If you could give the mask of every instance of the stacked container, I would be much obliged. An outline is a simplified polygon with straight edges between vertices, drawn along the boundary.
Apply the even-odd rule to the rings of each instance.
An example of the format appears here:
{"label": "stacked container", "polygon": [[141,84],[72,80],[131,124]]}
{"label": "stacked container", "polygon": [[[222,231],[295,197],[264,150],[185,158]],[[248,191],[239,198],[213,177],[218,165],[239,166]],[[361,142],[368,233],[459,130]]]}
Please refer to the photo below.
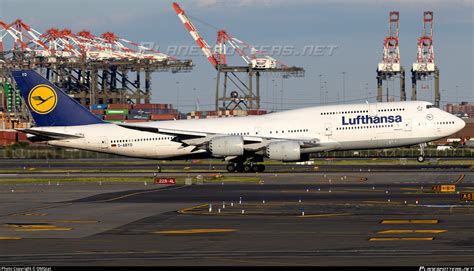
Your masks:
{"label": "stacked container", "polygon": [[142,122],[151,120],[155,121],[179,119],[180,116],[178,111],[170,104],[138,104],[134,105],[130,104],[110,104],[108,105],[98,104],[92,106],[92,111],[97,117],[106,121],[113,122]]}

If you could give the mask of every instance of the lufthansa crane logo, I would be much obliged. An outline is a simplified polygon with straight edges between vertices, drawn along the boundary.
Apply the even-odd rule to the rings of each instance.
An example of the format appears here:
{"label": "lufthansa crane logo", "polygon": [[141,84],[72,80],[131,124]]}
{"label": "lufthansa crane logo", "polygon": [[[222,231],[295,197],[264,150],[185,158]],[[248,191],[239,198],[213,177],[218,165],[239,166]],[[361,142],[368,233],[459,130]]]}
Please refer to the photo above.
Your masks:
{"label": "lufthansa crane logo", "polygon": [[28,98],[28,103],[30,107],[35,113],[42,114],[47,114],[54,110],[57,104],[57,94],[54,89],[47,85],[36,85],[30,92]]}

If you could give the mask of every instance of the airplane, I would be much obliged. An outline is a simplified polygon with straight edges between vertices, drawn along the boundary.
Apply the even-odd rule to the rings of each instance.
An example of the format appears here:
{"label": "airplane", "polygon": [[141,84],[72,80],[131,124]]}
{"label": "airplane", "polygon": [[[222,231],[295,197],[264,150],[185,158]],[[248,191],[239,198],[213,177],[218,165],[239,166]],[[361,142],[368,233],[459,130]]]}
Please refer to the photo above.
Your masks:
{"label": "airplane", "polygon": [[[287,162],[307,161],[312,153],[347,150],[394,148],[420,144],[420,154],[417,159],[420,163],[425,160],[423,148],[425,143],[447,137],[461,130],[466,125],[463,120],[437,108],[431,103],[423,101],[415,101],[329,105],[297,109],[263,115],[226,118],[156,121],[137,123],[109,123],[100,119],[56,86],[33,70],[21,70],[11,72],[36,123],[35,127],[20,130],[28,135],[31,142],[44,142],[54,146],[65,147],[146,159],[167,160],[218,158],[228,161],[227,170],[231,172],[262,172],[266,169],[262,163],[265,159]],[[45,101],[40,104],[33,102],[38,100]]]}

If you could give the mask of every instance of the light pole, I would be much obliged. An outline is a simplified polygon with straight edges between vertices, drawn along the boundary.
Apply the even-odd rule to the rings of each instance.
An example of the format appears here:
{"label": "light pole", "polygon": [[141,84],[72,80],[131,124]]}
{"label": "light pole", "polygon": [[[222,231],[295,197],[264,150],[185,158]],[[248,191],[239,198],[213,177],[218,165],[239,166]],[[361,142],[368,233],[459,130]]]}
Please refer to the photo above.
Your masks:
{"label": "light pole", "polygon": [[179,111],[178,107],[179,109],[179,81],[176,82],[177,96],[177,105],[176,106]]}
{"label": "light pole", "polygon": [[456,85],[456,104],[460,103],[459,102],[458,89],[458,85]]}
{"label": "light pole", "polygon": [[365,83],[366,97],[367,102],[369,100],[369,96],[368,83]]}
{"label": "light pole", "polygon": [[324,81],[325,96],[325,104],[328,104],[328,92],[327,85],[327,81]]}
{"label": "light pole", "polygon": [[322,100],[322,74],[317,75],[319,76],[320,93],[319,105],[320,103],[321,105],[323,101]]}
{"label": "light pole", "polygon": [[273,97],[273,104],[272,106],[274,112],[275,110],[275,102],[276,104],[275,95],[275,88],[276,86],[275,81],[276,80],[272,79],[272,83],[273,87],[272,91]]}
{"label": "light pole", "polygon": [[345,105],[346,100],[346,96],[345,83],[345,76],[346,72],[343,71],[342,74],[342,79],[343,83],[342,81],[343,89],[343,102]]}
{"label": "light pole", "polygon": [[284,110],[283,109],[283,103],[284,87],[284,83],[283,85],[284,81],[283,82],[284,78],[282,76],[281,87],[281,96],[280,111]]}
{"label": "light pole", "polygon": [[[194,98],[195,108],[197,108],[197,99],[196,88],[193,88]],[[197,111],[197,109],[194,110]]]}

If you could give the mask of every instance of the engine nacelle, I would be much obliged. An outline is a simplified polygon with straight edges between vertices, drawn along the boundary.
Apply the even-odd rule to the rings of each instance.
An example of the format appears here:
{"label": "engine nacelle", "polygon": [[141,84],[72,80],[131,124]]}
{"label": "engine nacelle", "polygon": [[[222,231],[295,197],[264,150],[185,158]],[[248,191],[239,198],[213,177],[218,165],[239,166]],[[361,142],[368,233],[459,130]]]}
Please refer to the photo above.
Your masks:
{"label": "engine nacelle", "polygon": [[300,145],[298,142],[292,141],[283,141],[279,142],[270,143],[266,148],[266,155],[269,159],[283,161],[287,162],[296,161],[300,161],[301,158]]}
{"label": "engine nacelle", "polygon": [[238,156],[243,155],[244,151],[244,142],[242,136],[224,136],[220,137],[212,138],[209,142],[209,150],[213,156],[219,157],[226,156]]}

